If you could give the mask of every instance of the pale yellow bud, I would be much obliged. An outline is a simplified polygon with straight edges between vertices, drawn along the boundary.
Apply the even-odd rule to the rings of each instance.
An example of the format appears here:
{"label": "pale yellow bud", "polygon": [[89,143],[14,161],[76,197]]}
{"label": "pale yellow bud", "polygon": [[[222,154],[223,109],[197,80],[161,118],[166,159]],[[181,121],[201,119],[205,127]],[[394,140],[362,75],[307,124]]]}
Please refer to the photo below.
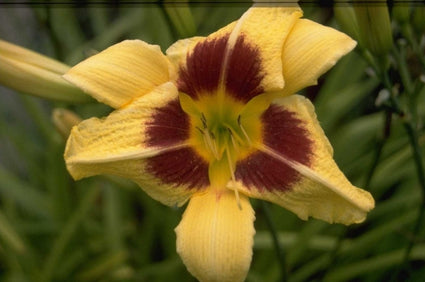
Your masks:
{"label": "pale yellow bud", "polygon": [[66,139],[68,138],[72,128],[74,126],[81,122],[82,120],[78,115],[71,111],[66,109],[60,108],[55,108],[53,111],[52,115],[52,119],[55,126],[59,133]]}
{"label": "pale yellow bud", "polygon": [[37,53],[13,44],[0,40],[0,84],[23,93],[32,95],[52,100],[74,103],[91,102],[92,98],[84,93],[78,88],[72,85],[62,78],[62,75],[68,71],[70,67],[57,61]]}

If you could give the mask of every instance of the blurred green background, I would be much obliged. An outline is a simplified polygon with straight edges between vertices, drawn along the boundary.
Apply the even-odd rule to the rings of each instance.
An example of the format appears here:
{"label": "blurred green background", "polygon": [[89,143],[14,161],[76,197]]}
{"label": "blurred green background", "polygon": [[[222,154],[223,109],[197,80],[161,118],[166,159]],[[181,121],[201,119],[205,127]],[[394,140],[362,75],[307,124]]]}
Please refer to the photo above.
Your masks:
{"label": "blurred green background", "polygon": [[[112,109],[100,104],[71,105],[23,95],[0,85],[0,281],[195,281],[176,254],[174,230],[184,210],[164,206],[150,198],[139,188],[126,180],[96,177],[74,182],[65,169],[63,155],[65,140],[54,127],[51,117],[53,108],[62,107],[75,111],[83,118],[107,115]],[[376,200],[376,206],[364,223],[352,226],[332,225],[316,220],[302,221],[293,214],[277,206],[268,205],[284,256],[288,281],[425,281],[425,222],[418,217],[423,205],[423,194],[402,116],[393,115],[390,124],[388,110],[375,106],[375,99],[385,87],[358,49],[345,57],[314,86],[301,92],[313,100],[319,120],[334,147],[335,158],[341,169],[355,185],[370,191]],[[89,4],[82,2],[78,4],[0,4],[0,38],[73,65],[92,54],[124,39],[139,39],[161,46],[163,51],[176,40],[195,35],[206,35],[240,17],[250,3],[170,5],[130,3],[98,4],[94,1]],[[424,55],[424,32],[414,28],[415,11],[425,8],[416,4],[408,20],[403,22],[394,17],[394,9],[390,9],[394,40],[411,77],[416,90],[415,99],[403,96],[403,79],[398,72],[400,65],[389,55],[389,73],[394,86],[399,88],[399,101],[408,114],[414,112],[415,126],[420,148],[424,152],[425,67],[417,58]],[[281,281],[282,273],[262,206],[253,200],[256,211],[254,256],[247,281]],[[301,3],[306,18],[341,29],[335,20],[333,8],[310,3]],[[409,25],[420,48],[419,55],[403,37],[403,25]],[[406,258],[406,251],[412,241],[412,249]]]}

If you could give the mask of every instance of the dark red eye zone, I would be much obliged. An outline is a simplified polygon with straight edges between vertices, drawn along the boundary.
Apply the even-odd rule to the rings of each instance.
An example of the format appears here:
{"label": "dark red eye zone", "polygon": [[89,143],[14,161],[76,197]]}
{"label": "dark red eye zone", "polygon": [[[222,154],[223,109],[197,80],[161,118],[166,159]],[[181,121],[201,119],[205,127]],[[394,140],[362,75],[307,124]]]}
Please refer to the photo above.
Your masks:
{"label": "dark red eye zone", "polygon": [[[228,45],[229,35],[215,39],[202,41],[195,46],[193,50],[187,57],[185,67],[181,67],[179,71],[178,85],[179,91],[187,94],[196,100],[203,95],[210,95],[214,93],[218,90],[220,83],[224,83],[226,93],[237,100],[245,103],[257,95],[263,93],[261,82],[265,74],[261,73],[261,59],[257,48],[246,43],[243,35],[239,36],[231,50],[228,51]],[[224,81],[220,81],[224,72]],[[226,58],[228,52],[228,58]]]}
{"label": "dark red eye zone", "polygon": [[[183,147],[183,148],[171,150],[147,159],[147,165],[146,170],[151,174],[160,179],[164,183],[179,186],[186,186],[190,189],[201,189],[209,186],[208,169],[208,163],[190,147]],[[185,142],[189,137],[190,123],[188,115],[182,110],[178,99],[169,102],[166,106],[157,108],[151,119],[148,123],[143,125],[147,127],[146,132],[146,145],[154,147],[167,147],[179,144]]]}
{"label": "dark red eye zone", "polygon": [[[306,130],[303,125],[303,121],[297,119],[294,113],[272,104],[263,114],[261,118],[263,126],[263,143],[277,153],[292,161],[300,163],[309,166],[311,161],[313,142],[309,138]],[[290,189],[294,183],[299,179],[299,173],[287,165],[280,161],[261,151],[258,151],[238,162],[236,166],[235,177],[250,189],[266,190],[270,191],[277,190],[284,191]]]}

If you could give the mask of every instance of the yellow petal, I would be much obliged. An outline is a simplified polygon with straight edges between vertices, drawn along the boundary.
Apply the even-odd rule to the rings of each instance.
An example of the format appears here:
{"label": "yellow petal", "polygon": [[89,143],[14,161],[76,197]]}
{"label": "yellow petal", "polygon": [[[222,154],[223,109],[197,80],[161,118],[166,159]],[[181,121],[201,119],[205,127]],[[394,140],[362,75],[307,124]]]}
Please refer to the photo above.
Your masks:
{"label": "yellow petal", "polygon": [[295,22],[302,14],[300,9],[296,5],[292,7],[255,7],[248,10],[239,20],[228,25],[205,38],[196,38],[180,42],[173,46],[169,52],[170,56],[175,53],[173,61],[178,61],[178,73],[177,84],[180,91],[188,95],[193,99],[202,103],[203,98],[211,96],[215,105],[225,104],[226,96],[239,102],[246,103],[253,98],[265,92],[281,90],[284,86],[284,79],[282,73],[281,50],[286,38]]}
{"label": "yellow petal", "polygon": [[[232,185],[231,189],[238,189],[249,196],[270,201],[283,206],[305,220],[310,216],[330,222],[349,224],[362,222],[365,218],[367,213],[374,207],[374,201],[370,193],[352,185],[340,170],[332,157],[332,151],[328,141],[316,118],[313,106],[305,97],[295,95],[275,100],[272,105],[276,109],[273,116],[273,120],[283,113],[290,122],[279,127],[276,122],[285,123],[278,119],[269,130],[272,137],[276,141],[270,142],[270,138],[265,135],[264,144],[257,144],[259,152],[248,159],[237,164],[236,173],[237,183]],[[291,136],[289,138],[282,135]]]}
{"label": "yellow petal", "polygon": [[257,49],[260,55],[261,69],[263,74],[265,74],[261,84],[265,92],[278,90],[283,88],[286,83],[286,78],[282,77],[282,70],[281,51],[284,44],[294,25],[302,15],[302,11],[297,5],[281,7],[272,4],[268,7],[263,2],[256,7],[251,8],[240,18],[231,35],[229,42],[231,46],[236,43],[239,37],[243,37],[245,42]]}
{"label": "yellow petal", "polygon": [[231,282],[244,281],[248,272],[252,256],[253,238],[255,231],[253,224],[255,218],[253,210],[247,198],[243,196],[239,199],[243,209],[239,209],[233,192],[229,191],[223,191],[219,192],[209,188],[206,193],[198,195],[192,197],[184,214],[182,220],[175,230],[177,235],[177,250],[188,270],[193,275],[200,281],[205,282]]}
{"label": "yellow petal", "polygon": [[[185,166],[181,158],[169,164],[174,170],[159,171],[154,169],[154,165],[160,165],[164,163],[163,158],[167,161],[167,154],[182,154],[186,162],[192,164],[191,155],[184,154],[188,149],[184,140],[179,139],[179,132],[186,130],[178,125],[168,127],[154,122],[153,117],[159,110],[163,112],[165,106],[173,102],[178,104],[177,95],[177,90],[172,83],[167,83],[158,87],[153,91],[136,100],[127,107],[115,111],[106,118],[102,119],[93,118],[86,120],[74,127],[68,140],[65,152],[65,158],[68,170],[75,179],[101,174],[109,174],[131,179],[135,182],[152,197],[168,205],[181,205],[197,190],[187,184],[179,182],[179,173],[189,173],[193,171],[192,167]],[[170,134],[166,139],[153,141],[148,131],[153,129],[158,130],[164,130]],[[182,117],[172,114],[168,118],[178,120]],[[207,167],[204,174],[207,179]],[[176,178],[177,182],[169,181]],[[175,173],[175,177],[171,173]],[[189,171],[180,170],[185,169]]]}
{"label": "yellow petal", "polygon": [[285,84],[283,95],[287,96],[295,93],[301,89],[311,85],[317,84],[317,79],[330,68],[344,55],[350,51],[356,46],[356,42],[346,35],[332,28],[324,26],[306,19],[300,19],[295,25],[288,37],[282,49],[282,57],[283,73]]}
{"label": "yellow petal", "polygon": [[139,40],[126,40],[111,47],[89,58],[75,66],[64,76],[68,81],[78,86],[99,101],[115,108],[119,108],[128,104],[134,99],[142,96],[148,93],[156,87],[170,80],[173,76],[173,69],[167,58],[161,52],[159,46],[155,45],[151,45]]}

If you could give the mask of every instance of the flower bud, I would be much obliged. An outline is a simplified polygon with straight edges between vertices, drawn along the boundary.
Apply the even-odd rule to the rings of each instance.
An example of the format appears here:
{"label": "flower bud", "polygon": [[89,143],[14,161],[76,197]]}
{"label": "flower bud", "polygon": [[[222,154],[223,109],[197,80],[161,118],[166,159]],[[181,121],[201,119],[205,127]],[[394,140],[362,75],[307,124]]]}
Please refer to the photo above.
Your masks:
{"label": "flower bud", "polygon": [[354,8],[359,30],[361,41],[369,51],[376,55],[385,55],[392,47],[393,43],[392,32],[388,9],[385,1],[377,1],[379,2],[368,3],[366,2],[354,4]]}
{"label": "flower bud", "polygon": [[334,14],[336,19],[342,30],[343,31],[358,41],[359,45],[363,47],[363,42],[361,42],[359,28],[356,17],[355,12],[352,6],[335,6],[334,9]]}
{"label": "flower bud", "polygon": [[408,23],[410,20],[410,10],[411,12],[410,4],[411,0],[400,0],[396,2],[395,2],[392,8],[391,13],[391,17],[399,23],[402,24]]}
{"label": "flower bud", "polygon": [[84,93],[78,88],[72,85],[62,78],[62,75],[67,72],[70,67],[57,61],[37,53],[10,43],[0,40],[0,84],[18,91],[28,94],[48,99],[59,101],[75,103],[88,102],[92,101],[92,98]]}
{"label": "flower bud", "polygon": [[56,128],[61,135],[66,139],[68,138],[71,131],[72,127],[76,125],[82,121],[80,117],[73,112],[69,110],[61,108],[55,108],[53,111],[52,116],[52,120]]}
{"label": "flower bud", "polygon": [[196,27],[193,16],[188,4],[188,1],[182,0],[184,1],[177,1],[171,0],[165,6],[164,4],[164,9],[169,18],[176,30],[180,37],[190,37],[196,34]]}
{"label": "flower bud", "polygon": [[425,31],[425,7],[423,6],[418,6],[413,9],[413,26],[416,32],[420,33],[424,33]]}

